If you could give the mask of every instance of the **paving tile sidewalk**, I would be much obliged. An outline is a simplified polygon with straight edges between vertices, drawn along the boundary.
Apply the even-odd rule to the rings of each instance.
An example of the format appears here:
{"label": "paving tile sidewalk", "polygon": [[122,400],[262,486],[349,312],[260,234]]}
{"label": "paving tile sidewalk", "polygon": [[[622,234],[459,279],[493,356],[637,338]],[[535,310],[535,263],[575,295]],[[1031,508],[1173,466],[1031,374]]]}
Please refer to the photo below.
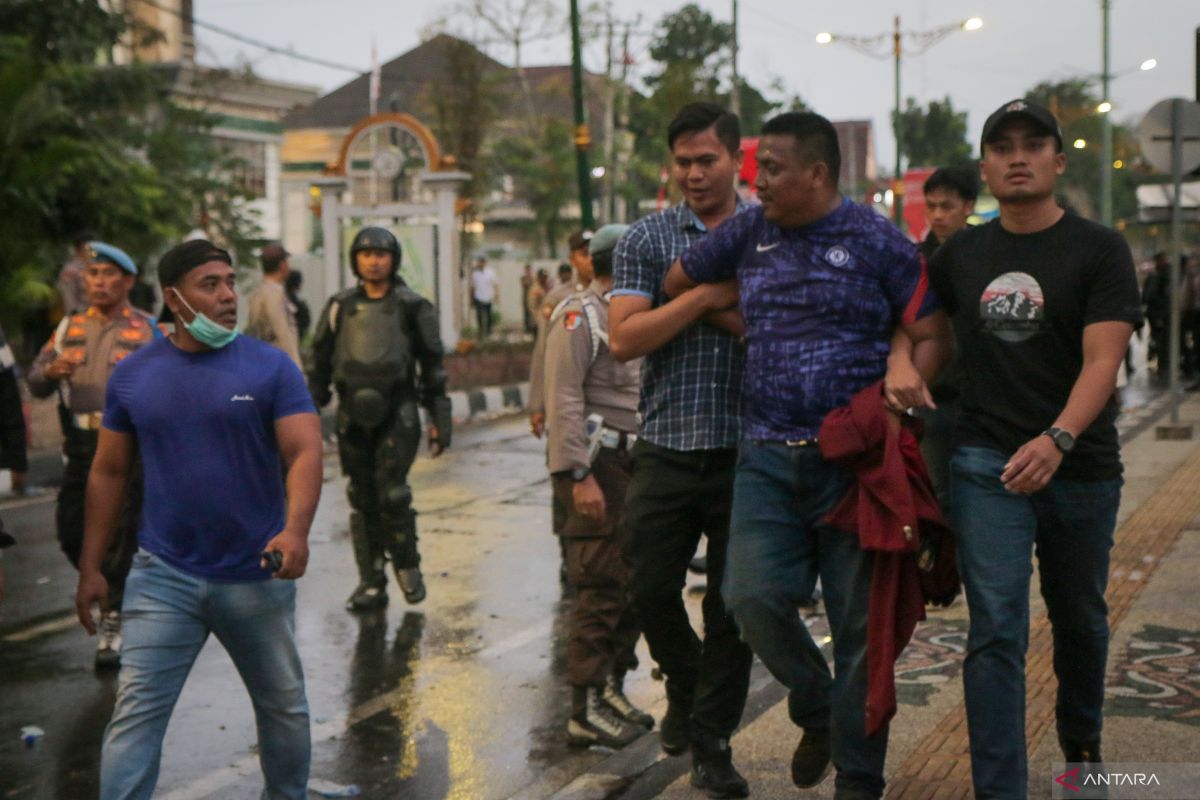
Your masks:
{"label": "paving tile sidewalk", "polygon": [[[1104,749],[1107,762],[1200,762],[1200,603],[1196,602],[1200,569],[1200,441],[1158,441],[1153,416],[1141,414],[1124,423],[1130,437],[1122,449],[1127,475],[1113,553],[1108,594],[1113,635],[1109,658]],[[961,598],[951,608],[930,613],[898,666],[899,711],[892,725],[887,772],[887,797],[911,800],[972,797],[961,675],[967,620],[966,606]],[[1027,737],[1030,760],[1029,797],[1050,798],[1055,767],[1062,761],[1054,731],[1055,680],[1052,669],[1050,628],[1035,580],[1031,598],[1030,648],[1027,663]],[[751,783],[753,798],[833,797],[833,778],[812,790],[800,790],[791,785],[787,766],[799,733],[787,717],[785,702],[778,703],[750,723],[732,739],[736,762]],[[655,796],[679,800],[703,797],[683,776],[653,795],[632,789],[627,797]],[[1180,418],[1200,431],[1200,398],[1191,395],[1180,408]]]}

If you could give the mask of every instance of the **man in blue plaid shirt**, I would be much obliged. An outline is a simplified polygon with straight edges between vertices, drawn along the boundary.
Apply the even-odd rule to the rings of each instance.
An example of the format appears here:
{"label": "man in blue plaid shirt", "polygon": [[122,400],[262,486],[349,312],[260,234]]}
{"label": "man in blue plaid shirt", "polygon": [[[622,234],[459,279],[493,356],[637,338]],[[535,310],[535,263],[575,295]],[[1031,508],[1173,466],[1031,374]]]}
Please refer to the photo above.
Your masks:
{"label": "man in blue plaid shirt", "polygon": [[[743,365],[742,328],[736,282],[705,284],[671,301],[661,289],[668,268],[689,246],[744,208],[733,183],[742,162],[739,119],[714,103],[692,103],[681,109],[667,129],[674,179],[685,199],[681,204],[637,221],[623,236],[615,252],[615,281],[610,310],[610,352],[621,361],[643,356],[639,438],[633,449],[633,473],[627,496],[629,539],[624,550],[634,573],[627,587],[652,655],[665,675],[669,706],[661,726],[662,748],[671,755],[693,750],[692,783],[714,798],[746,797],[749,785],[734,767],[728,741],[741,718],[747,693],[752,654],[740,638],[721,596],[741,411],[740,393]],[[692,629],[682,599],[686,570],[702,534],[707,536],[708,589],[703,604],[705,637],[702,643]]]}

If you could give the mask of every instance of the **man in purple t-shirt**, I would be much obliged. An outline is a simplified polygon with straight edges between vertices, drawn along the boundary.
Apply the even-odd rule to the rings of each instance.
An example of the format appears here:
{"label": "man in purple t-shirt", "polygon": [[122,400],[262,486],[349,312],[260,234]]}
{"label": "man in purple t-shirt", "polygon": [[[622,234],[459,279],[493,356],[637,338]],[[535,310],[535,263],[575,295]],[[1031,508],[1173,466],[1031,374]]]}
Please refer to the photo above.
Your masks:
{"label": "man in purple t-shirt", "polygon": [[[891,337],[898,325],[918,343],[914,360],[923,373],[932,374],[943,360],[949,333],[945,317],[928,288],[922,258],[905,236],[872,210],[849,201],[838,190],[840,157],[835,129],[826,119],[814,113],[785,113],[766,123],[759,147],[756,186],[762,205],[731,219],[687,250],[669,271],[664,288],[672,296],[698,284],[738,279],[746,334],[743,438],[739,448],[724,594],[745,640],[789,691],[789,716],[804,732],[790,765],[795,785],[813,787],[826,776],[831,755],[837,771],[835,798],[873,798],[882,795],[887,730],[869,737],[865,734],[867,609],[873,561],[853,538],[820,522],[851,485],[850,473],[824,460],[814,443],[824,416],[888,373]],[[798,604],[811,594],[819,575],[834,637],[835,677],[798,615]],[[893,408],[915,405],[925,391],[910,370],[888,375],[886,398]]]}

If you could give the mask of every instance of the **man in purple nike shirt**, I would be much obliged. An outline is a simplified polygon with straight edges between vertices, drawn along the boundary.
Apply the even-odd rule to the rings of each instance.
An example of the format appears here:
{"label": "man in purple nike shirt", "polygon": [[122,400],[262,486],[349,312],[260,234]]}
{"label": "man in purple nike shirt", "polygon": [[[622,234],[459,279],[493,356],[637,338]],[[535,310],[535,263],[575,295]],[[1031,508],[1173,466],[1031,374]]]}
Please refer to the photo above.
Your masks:
{"label": "man in purple nike shirt", "polygon": [[[732,218],[685,252],[668,273],[664,288],[672,296],[699,284],[737,278],[746,330],[743,437],[739,448],[724,594],[744,637],[775,677],[789,688],[789,717],[805,731],[791,762],[793,782],[802,787],[817,785],[827,774],[831,756],[837,771],[835,797],[844,800],[882,796],[887,729],[868,737],[865,732],[867,611],[873,561],[855,539],[822,524],[822,519],[851,485],[851,473],[824,460],[814,443],[825,415],[888,373],[891,338],[898,325],[917,345],[913,361],[927,380],[937,370],[948,348],[949,327],[928,285],[922,257],[902,233],[871,209],[852,202],[838,192],[840,156],[835,128],[824,118],[813,113],[784,113],[767,122],[759,145],[756,187],[762,206]],[[820,576],[834,639],[834,677],[798,614],[798,604],[810,595]],[[920,380],[908,369],[888,376],[886,397],[891,407],[926,404]]]}

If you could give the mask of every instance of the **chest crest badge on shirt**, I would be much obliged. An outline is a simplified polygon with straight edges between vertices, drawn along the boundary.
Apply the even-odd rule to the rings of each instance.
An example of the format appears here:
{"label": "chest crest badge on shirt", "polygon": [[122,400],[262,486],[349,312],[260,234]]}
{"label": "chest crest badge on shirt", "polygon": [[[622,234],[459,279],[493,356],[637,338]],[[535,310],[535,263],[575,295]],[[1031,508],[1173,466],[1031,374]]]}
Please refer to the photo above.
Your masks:
{"label": "chest crest badge on shirt", "polygon": [[843,245],[836,245],[827,250],[825,256],[825,260],[831,265],[835,267],[841,267],[848,263],[850,259],[850,253]]}
{"label": "chest crest badge on shirt", "polygon": [[582,314],[578,311],[570,310],[565,313],[563,320],[564,322],[564,328],[568,331],[573,331],[577,329],[582,322]]}
{"label": "chest crest badge on shirt", "polygon": [[1006,272],[994,279],[986,288],[981,296],[979,306],[981,328],[1005,342],[1016,343],[1027,340],[1045,327],[1045,300],[1042,288],[1035,278],[1025,272]]}

